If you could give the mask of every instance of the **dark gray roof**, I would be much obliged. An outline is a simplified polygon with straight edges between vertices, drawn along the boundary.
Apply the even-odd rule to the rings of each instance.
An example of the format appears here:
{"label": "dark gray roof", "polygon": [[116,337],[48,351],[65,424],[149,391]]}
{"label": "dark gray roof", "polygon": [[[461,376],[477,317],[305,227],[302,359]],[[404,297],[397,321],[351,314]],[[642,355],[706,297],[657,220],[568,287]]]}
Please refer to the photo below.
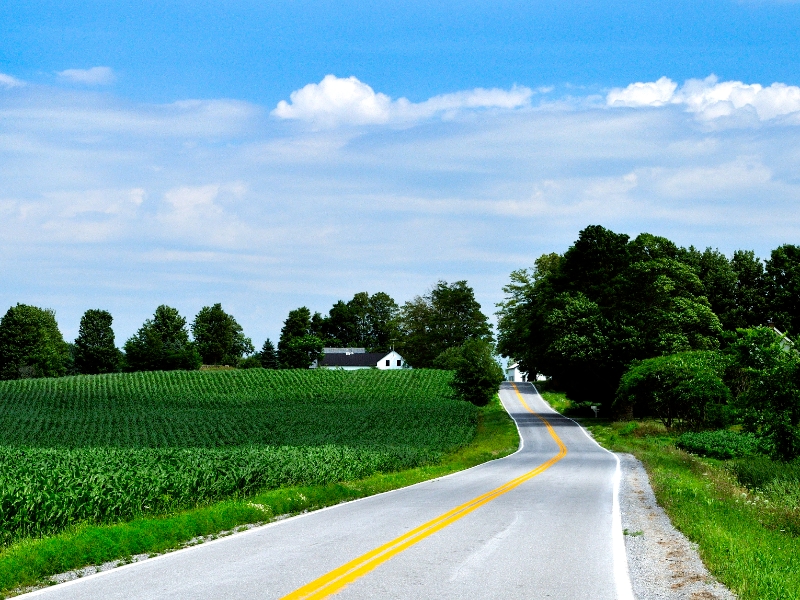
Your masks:
{"label": "dark gray roof", "polygon": [[349,354],[334,353],[330,354],[325,354],[319,366],[324,367],[366,366],[373,367],[377,366],[378,361],[384,357],[387,353],[359,353]]}

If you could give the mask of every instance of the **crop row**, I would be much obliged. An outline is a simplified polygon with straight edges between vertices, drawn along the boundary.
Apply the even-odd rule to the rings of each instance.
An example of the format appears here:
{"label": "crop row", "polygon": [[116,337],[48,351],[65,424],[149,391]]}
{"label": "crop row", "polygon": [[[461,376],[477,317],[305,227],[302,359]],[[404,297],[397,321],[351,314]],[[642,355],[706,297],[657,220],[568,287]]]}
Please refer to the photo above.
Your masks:
{"label": "crop row", "polygon": [[220,499],[288,485],[319,484],[361,478],[374,473],[414,467],[437,459],[438,454],[429,450],[406,447],[360,448],[326,445],[317,447],[268,447],[258,446],[218,449],[132,449],[108,448],[53,449],[0,447],[0,541],[5,544],[21,537],[53,533],[79,522],[103,523],[130,519],[144,514],[157,513],[193,506]]}

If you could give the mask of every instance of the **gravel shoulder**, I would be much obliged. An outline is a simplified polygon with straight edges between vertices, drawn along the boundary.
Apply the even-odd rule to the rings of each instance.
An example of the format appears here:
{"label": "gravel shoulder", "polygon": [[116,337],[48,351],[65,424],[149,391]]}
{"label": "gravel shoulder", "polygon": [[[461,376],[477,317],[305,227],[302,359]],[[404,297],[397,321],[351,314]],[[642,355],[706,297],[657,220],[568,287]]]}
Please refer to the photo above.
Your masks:
{"label": "gravel shoulder", "polygon": [[726,600],[737,598],[734,594],[711,576],[701,561],[695,545],[673,527],[667,515],[657,503],[644,467],[633,455],[620,453],[621,469],[620,502],[622,525],[626,531],[625,540],[630,576],[634,594],[637,600]]}

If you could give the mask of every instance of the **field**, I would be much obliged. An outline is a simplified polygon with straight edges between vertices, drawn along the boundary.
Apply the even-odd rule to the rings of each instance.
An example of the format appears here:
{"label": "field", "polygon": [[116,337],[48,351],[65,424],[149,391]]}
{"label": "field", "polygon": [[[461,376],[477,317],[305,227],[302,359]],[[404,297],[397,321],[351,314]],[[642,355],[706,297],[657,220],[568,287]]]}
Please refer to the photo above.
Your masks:
{"label": "field", "polygon": [[469,443],[474,437],[479,411],[471,404],[451,399],[449,372],[420,370],[406,371],[270,371],[255,369],[242,371],[141,373],[0,382],[0,539],[5,546],[20,539],[54,534],[78,523],[112,523],[179,510],[286,486],[327,484],[436,463],[443,455]]}

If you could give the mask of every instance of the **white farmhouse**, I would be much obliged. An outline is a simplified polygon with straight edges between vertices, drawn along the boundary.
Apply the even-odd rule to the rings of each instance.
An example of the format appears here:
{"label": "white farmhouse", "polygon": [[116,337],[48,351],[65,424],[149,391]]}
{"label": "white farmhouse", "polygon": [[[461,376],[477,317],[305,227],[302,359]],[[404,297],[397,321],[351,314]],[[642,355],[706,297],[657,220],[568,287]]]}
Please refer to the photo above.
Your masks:
{"label": "white farmhouse", "polygon": [[337,368],[345,370],[353,370],[371,368],[376,368],[380,370],[390,370],[407,368],[404,359],[400,354],[393,350],[388,353],[368,353],[362,348],[324,348],[322,358],[318,365],[316,360],[310,368]]}
{"label": "white farmhouse", "polygon": [[515,382],[523,382],[527,381],[527,373],[521,372],[518,363],[514,363],[507,366],[506,371],[506,381]]}

